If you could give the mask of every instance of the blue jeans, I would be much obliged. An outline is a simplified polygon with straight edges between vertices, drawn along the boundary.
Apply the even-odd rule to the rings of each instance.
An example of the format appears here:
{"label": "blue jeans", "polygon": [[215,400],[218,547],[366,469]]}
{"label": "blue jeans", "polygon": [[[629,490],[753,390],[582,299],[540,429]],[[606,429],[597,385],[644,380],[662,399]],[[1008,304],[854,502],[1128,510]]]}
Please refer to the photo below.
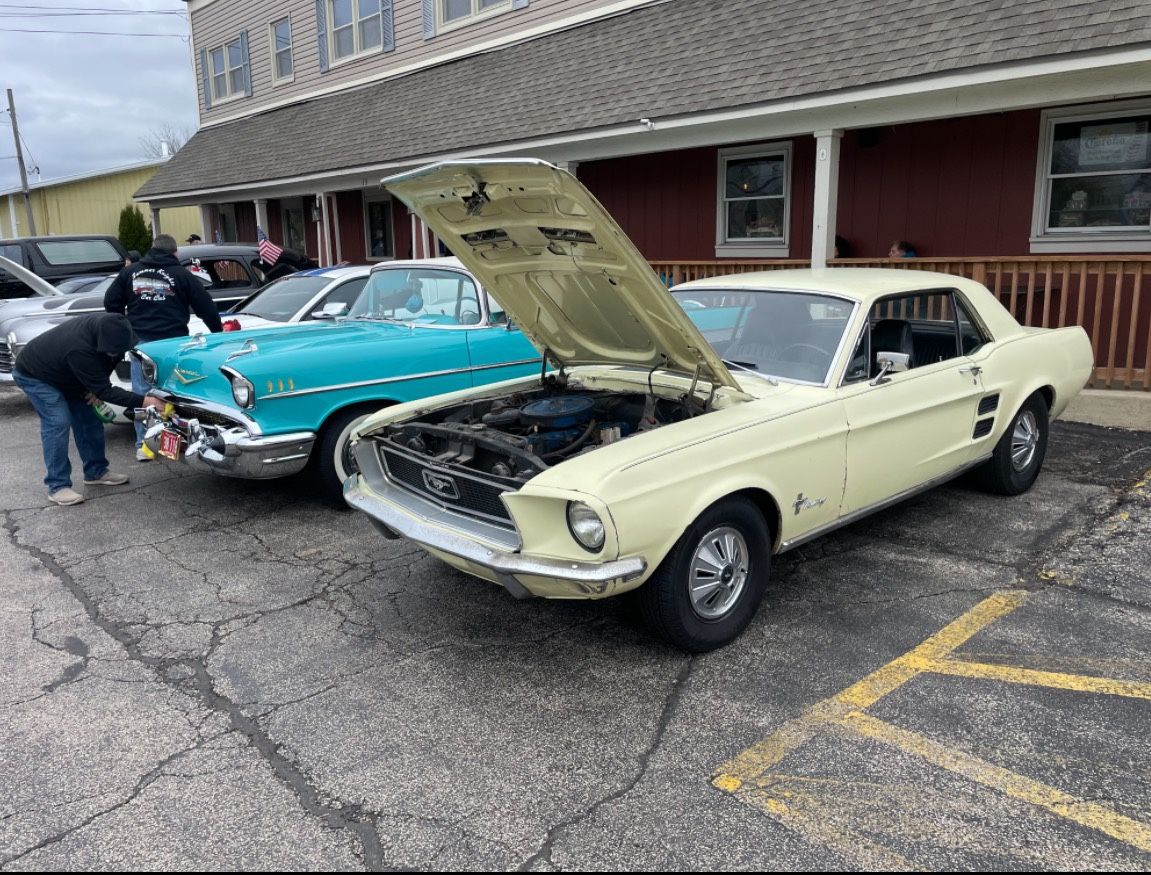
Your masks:
{"label": "blue jeans", "polygon": [[[141,364],[134,356],[130,356],[132,392],[146,396],[152,391],[153,387],[144,377]],[[137,449],[142,448],[145,431],[145,423],[135,422],[134,426],[136,438],[135,444]]]}
{"label": "blue jeans", "polygon": [[67,398],[53,386],[15,370],[12,377],[29,399],[41,419],[41,438],[47,474],[44,481],[50,493],[72,486],[69,453],[69,431],[71,431],[83,464],[85,480],[97,480],[107,473],[109,464],[105,456],[104,426],[92,408],[82,399]]}

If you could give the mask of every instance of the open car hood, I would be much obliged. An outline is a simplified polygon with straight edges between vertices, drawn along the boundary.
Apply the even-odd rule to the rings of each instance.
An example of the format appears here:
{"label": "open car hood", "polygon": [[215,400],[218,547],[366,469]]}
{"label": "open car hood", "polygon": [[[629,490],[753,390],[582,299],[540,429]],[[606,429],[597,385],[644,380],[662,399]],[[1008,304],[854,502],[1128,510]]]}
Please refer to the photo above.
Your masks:
{"label": "open car hood", "polygon": [[443,162],[382,180],[385,186],[423,219],[493,295],[535,345],[563,365],[608,364],[667,369],[698,375],[713,384],[740,389],[734,378],[622,230],[589,191],[570,174],[546,162],[530,159]]}

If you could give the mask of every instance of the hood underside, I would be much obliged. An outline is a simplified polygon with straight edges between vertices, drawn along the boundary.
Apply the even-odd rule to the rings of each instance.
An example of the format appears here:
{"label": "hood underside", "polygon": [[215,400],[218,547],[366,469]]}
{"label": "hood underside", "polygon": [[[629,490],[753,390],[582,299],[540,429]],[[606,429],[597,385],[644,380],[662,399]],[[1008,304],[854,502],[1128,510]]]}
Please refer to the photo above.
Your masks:
{"label": "hood underside", "polygon": [[739,388],[728,370],[622,230],[588,190],[569,173],[543,161],[527,159],[445,162],[383,180],[385,186],[421,217],[494,296],[533,343],[562,365],[605,364],[668,369],[698,375],[715,385]]}

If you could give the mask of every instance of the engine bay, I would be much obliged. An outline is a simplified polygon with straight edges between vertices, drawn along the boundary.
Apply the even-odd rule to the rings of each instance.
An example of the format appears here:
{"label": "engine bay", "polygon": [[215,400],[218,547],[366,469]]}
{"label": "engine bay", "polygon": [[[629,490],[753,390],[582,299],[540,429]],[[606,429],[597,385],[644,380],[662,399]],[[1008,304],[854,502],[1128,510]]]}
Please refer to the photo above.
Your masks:
{"label": "engine bay", "polygon": [[387,446],[440,465],[465,468],[517,488],[540,472],[563,461],[642,432],[705,413],[707,405],[692,397],[664,398],[651,393],[599,390],[569,387],[555,380],[537,389],[496,398],[481,399],[442,409],[413,422],[391,424],[379,437]]}

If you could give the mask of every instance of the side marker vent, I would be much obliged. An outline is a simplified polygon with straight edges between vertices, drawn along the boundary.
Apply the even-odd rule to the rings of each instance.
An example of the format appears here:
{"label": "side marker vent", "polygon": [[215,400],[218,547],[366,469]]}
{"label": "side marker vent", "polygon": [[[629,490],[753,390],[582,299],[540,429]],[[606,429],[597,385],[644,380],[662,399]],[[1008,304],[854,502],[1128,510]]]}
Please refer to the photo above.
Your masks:
{"label": "side marker vent", "polygon": [[986,436],[992,431],[994,420],[994,418],[987,418],[978,421],[975,426],[973,434],[973,438],[977,439]]}
{"label": "side marker vent", "polygon": [[982,416],[997,410],[1000,395],[996,393],[981,399],[978,406],[978,415]]}

